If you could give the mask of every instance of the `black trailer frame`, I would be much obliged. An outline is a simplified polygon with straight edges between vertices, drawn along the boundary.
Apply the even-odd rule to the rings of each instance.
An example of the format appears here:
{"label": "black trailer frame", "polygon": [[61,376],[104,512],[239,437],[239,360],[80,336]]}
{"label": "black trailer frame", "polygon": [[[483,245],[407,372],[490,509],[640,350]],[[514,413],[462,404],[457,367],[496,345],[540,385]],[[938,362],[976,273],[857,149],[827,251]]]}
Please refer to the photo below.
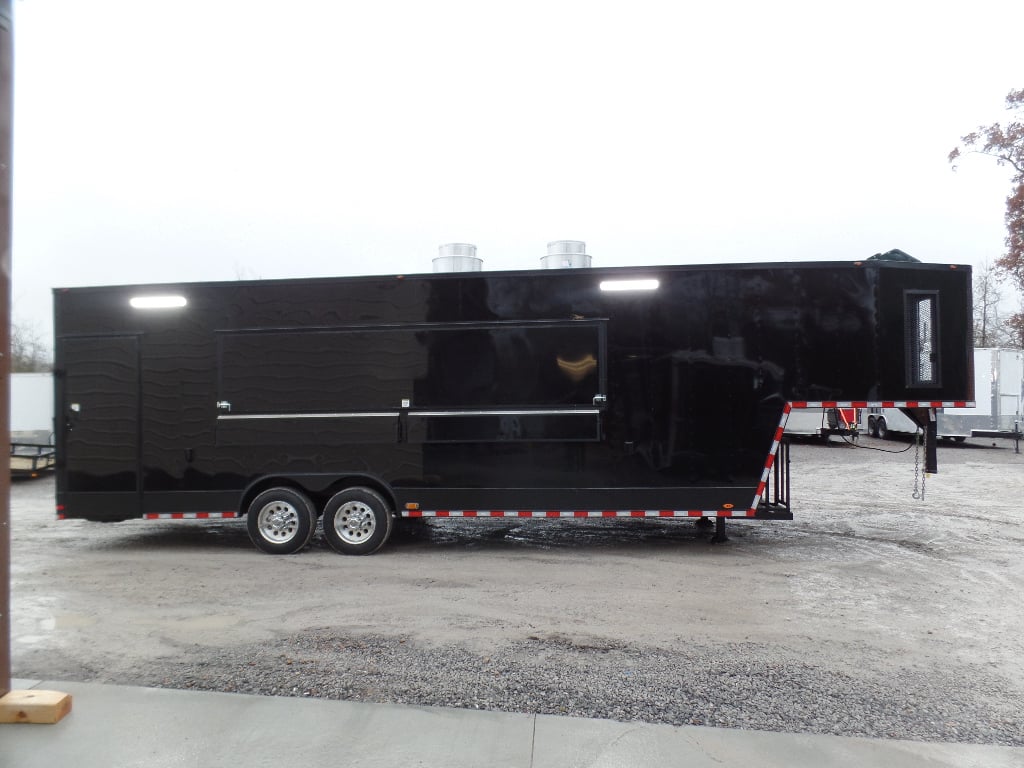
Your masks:
{"label": "black trailer frame", "polygon": [[339,552],[372,553],[389,538],[393,517],[621,517],[716,518],[747,517],[790,518],[788,454],[776,464],[788,413],[792,407],[862,407],[882,403],[924,409],[965,404],[973,398],[970,267],[867,261],[558,270],[71,288],[54,290],[58,516],[102,521],[246,516],[253,543],[267,552],[295,552],[307,546],[321,517],[325,538]]}

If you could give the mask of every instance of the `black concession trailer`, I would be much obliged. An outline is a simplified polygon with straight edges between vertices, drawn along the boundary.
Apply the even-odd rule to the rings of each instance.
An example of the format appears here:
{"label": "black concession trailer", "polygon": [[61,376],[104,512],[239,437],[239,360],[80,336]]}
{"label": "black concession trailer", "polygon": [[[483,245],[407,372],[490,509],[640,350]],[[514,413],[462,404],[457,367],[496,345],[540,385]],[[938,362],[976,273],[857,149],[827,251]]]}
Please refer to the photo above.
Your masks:
{"label": "black concession trailer", "polygon": [[714,518],[722,535],[725,518],[789,518],[788,461],[777,460],[791,408],[904,407],[926,424],[936,408],[967,405],[972,399],[971,272],[966,266],[864,260],[856,262],[602,268],[72,288],[55,290],[57,516],[93,520],[246,517],[252,542],[266,552],[292,553],[308,545],[321,517],[324,536],[335,550],[358,555],[375,551],[388,539],[395,517]]}

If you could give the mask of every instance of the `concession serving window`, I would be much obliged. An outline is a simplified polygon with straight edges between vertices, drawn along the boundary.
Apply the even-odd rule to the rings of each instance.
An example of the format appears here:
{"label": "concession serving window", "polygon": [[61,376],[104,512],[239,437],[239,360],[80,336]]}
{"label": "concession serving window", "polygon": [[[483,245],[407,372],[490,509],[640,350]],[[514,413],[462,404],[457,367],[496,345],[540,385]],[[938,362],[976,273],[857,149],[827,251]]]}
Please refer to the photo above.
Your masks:
{"label": "concession serving window", "polygon": [[311,420],[378,419],[393,423],[398,439],[413,442],[501,441],[510,440],[599,440],[599,420],[603,406],[605,329],[603,321],[539,321],[523,323],[492,323],[226,332],[219,334],[219,419],[226,421],[272,419]]}

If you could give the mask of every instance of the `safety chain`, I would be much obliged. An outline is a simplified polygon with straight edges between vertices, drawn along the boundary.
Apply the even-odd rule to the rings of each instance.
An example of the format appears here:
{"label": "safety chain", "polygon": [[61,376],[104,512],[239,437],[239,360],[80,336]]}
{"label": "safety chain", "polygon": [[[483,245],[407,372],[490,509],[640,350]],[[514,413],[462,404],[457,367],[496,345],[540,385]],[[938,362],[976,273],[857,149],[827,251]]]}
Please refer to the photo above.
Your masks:
{"label": "safety chain", "polygon": [[[926,473],[920,471],[920,455],[924,437],[923,433],[919,430],[917,434],[918,439],[915,444],[914,486],[912,498],[924,501],[925,496],[925,485]],[[919,477],[920,479],[920,488],[919,485]]]}

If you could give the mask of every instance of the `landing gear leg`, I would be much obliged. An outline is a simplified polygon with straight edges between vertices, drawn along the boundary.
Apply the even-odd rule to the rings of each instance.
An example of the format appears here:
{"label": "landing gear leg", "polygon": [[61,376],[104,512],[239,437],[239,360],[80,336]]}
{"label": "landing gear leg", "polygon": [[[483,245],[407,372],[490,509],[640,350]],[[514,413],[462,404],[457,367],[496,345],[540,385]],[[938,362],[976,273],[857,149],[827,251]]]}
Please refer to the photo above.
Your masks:
{"label": "landing gear leg", "polygon": [[715,544],[719,543],[723,543],[729,540],[725,531],[725,518],[720,516],[716,517],[715,529],[715,533],[711,539],[711,543]]}

